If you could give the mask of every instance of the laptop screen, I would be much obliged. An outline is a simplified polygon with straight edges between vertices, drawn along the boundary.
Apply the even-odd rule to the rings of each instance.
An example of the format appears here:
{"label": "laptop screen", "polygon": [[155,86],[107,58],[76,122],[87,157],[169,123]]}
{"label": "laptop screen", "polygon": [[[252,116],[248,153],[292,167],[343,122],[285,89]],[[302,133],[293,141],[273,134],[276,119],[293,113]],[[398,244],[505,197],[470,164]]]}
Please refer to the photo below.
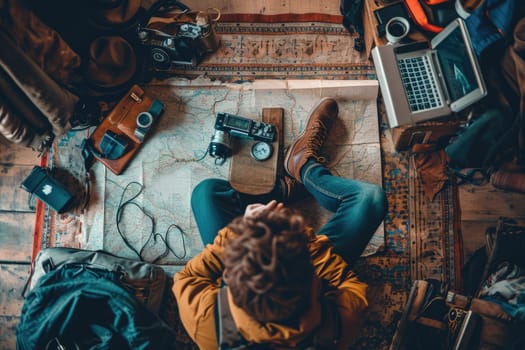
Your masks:
{"label": "laptop screen", "polygon": [[438,44],[435,47],[443,75],[450,97],[451,101],[455,101],[466,95],[479,87],[464,39],[460,27],[458,26]]}

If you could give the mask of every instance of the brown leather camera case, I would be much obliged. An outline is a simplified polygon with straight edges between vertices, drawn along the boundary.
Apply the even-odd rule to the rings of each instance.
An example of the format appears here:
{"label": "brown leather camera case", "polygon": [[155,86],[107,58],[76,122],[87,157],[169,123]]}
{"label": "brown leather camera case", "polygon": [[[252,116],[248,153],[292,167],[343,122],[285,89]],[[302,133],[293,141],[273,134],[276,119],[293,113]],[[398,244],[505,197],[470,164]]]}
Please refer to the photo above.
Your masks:
{"label": "brown leather camera case", "polygon": [[123,134],[131,141],[129,148],[123,156],[117,159],[113,160],[98,157],[96,158],[115,174],[118,175],[123,171],[139,149],[141,145],[140,141],[134,134],[136,127],[136,119],[138,114],[149,109],[153,101],[151,97],[147,95],[143,89],[135,84],[123,97],[96,129],[91,136],[92,144],[96,151],[101,152],[100,143],[106,130],[110,130],[118,134]]}

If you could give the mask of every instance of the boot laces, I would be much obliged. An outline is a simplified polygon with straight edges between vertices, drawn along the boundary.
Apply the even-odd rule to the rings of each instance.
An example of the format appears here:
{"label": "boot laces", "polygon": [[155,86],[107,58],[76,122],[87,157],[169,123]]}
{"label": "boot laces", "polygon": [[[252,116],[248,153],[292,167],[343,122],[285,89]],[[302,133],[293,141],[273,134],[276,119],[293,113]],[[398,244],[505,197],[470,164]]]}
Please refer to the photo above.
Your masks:
{"label": "boot laces", "polygon": [[310,157],[315,158],[317,162],[322,163],[326,162],[326,158],[318,154],[325,142],[328,131],[327,127],[320,121],[316,121],[314,125],[311,128],[312,132],[311,136],[307,141],[305,153]]}

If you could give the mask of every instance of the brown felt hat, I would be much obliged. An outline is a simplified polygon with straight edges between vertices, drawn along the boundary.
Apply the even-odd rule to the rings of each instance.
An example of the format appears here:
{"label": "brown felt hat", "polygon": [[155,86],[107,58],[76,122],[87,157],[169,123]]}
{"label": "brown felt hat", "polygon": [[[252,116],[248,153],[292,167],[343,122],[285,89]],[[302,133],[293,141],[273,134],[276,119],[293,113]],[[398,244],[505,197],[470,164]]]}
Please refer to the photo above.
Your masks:
{"label": "brown felt hat", "polygon": [[84,67],[84,72],[85,78],[93,87],[106,89],[118,87],[130,81],[136,73],[137,65],[135,51],[129,42],[122,37],[118,36],[102,36],[97,38],[90,44],[88,57]]}
{"label": "brown felt hat", "polygon": [[141,0],[96,0],[91,2],[90,1],[91,13],[91,18],[99,23],[107,25],[121,25],[131,20],[138,12],[141,6]]}

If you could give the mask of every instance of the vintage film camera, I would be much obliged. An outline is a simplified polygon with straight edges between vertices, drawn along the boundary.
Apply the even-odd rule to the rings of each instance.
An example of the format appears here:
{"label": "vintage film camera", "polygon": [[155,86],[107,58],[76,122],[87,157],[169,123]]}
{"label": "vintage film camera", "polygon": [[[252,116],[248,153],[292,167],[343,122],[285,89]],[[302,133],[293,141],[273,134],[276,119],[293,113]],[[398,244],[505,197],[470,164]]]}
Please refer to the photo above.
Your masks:
{"label": "vintage film camera", "polygon": [[208,148],[209,155],[218,159],[224,160],[232,155],[232,150],[230,136],[234,136],[263,142],[268,144],[274,141],[276,133],[276,129],[273,125],[239,116],[227,113],[217,113],[216,117],[214,133]]}
{"label": "vintage film camera", "polygon": [[215,25],[220,16],[220,11],[217,9],[210,9],[206,11],[191,11],[187,8],[171,17],[152,17],[146,26],[139,26],[137,34],[140,41],[145,48],[149,51],[152,64],[156,70],[165,71],[170,69],[172,64],[191,65],[195,65],[199,64],[204,56],[217,50],[220,40],[215,30]]}
{"label": "vintage film camera", "polygon": [[74,200],[74,197],[65,186],[56,180],[47,169],[39,166],[34,166],[29,175],[25,178],[21,184],[21,188],[36,196],[54,210],[59,213],[61,213],[69,208]]}

